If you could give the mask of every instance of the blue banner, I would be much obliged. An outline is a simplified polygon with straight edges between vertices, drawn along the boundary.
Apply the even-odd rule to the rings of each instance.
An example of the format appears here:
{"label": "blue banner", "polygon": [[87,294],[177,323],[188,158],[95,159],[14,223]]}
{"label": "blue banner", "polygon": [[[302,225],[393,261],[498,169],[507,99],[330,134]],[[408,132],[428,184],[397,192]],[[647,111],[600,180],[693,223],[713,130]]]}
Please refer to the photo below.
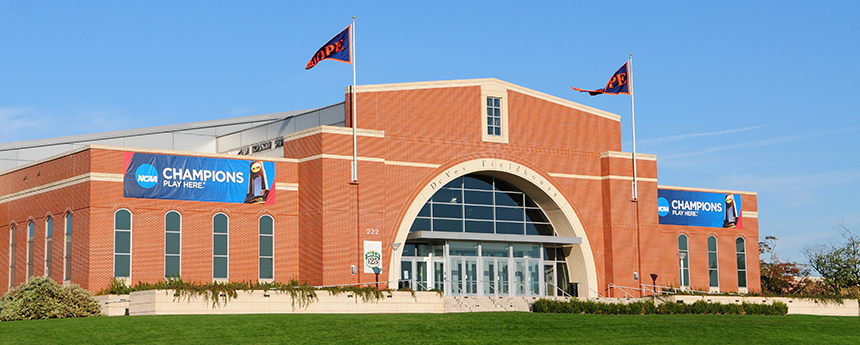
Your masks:
{"label": "blue banner", "polygon": [[741,228],[742,223],[741,204],[741,195],[733,194],[701,192],[658,189],[658,206],[659,224],[727,228]]}
{"label": "blue banner", "polygon": [[179,156],[124,152],[124,197],[237,203],[257,203],[274,204],[274,187],[275,172],[273,162],[211,158],[205,157]]}

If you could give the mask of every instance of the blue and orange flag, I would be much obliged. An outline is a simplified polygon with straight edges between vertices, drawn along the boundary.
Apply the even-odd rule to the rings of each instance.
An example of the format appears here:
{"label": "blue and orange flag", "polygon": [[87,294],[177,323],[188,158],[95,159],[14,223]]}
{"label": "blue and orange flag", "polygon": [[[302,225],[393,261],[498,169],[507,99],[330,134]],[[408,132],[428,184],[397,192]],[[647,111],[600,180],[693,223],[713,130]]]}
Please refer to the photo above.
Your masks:
{"label": "blue and orange flag", "polygon": [[587,90],[571,87],[573,90],[581,92],[587,92],[592,96],[600,94],[611,94],[615,95],[620,94],[630,94],[629,89],[629,75],[628,62],[625,63],[610,79],[605,88],[594,90]]}
{"label": "blue and orange flag", "polygon": [[306,70],[313,68],[318,63],[323,60],[328,59],[336,60],[350,64],[352,63],[351,51],[350,47],[351,41],[351,29],[352,25],[350,25],[319,49],[313,56],[306,66]]}

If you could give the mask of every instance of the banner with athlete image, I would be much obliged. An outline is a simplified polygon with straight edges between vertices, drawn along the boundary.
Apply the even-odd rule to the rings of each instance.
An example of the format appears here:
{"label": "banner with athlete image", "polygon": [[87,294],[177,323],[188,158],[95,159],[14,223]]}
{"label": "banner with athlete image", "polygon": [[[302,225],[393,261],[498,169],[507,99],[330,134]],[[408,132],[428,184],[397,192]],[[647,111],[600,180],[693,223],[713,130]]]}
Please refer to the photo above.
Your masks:
{"label": "banner with athlete image", "polygon": [[741,198],[740,194],[701,192],[662,189],[658,189],[658,212],[660,224],[726,228],[742,228]]}
{"label": "banner with athlete image", "polygon": [[274,162],[251,160],[242,160],[187,156],[180,156],[140,153],[135,152],[124,152],[124,197],[137,198],[240,203],[252,204],[257,203],[274,204],[274,181],[275,175]]}

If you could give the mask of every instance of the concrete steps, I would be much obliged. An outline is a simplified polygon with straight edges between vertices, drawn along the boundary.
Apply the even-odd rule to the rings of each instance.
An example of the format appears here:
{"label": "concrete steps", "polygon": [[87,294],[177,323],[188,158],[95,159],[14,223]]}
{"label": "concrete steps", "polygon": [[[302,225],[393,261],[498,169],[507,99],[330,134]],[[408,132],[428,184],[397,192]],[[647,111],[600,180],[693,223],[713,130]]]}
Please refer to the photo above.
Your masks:
{"label": "concrete steps", "polygon": [[444,312],[448,313],[463,312],[491,312],[514,311],[530,311],[533,300],[531,297],[506,297],[484,296],[444,296]]}

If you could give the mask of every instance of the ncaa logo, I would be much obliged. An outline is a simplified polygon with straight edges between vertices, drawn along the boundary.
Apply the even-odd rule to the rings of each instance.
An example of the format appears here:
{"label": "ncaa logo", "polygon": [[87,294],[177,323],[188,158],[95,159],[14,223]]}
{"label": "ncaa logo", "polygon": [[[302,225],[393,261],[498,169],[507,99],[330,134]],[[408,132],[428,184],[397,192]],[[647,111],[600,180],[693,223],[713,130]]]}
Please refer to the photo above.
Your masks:
{"label": "ncaa logo", "polygon": [[135,174],[136,180],[139,185],[143,188],[150,188],[154,186],[158,183],[158,172],[152,165],[148,164],[142,164],[136,169]]}
{"label": "ncaa logo", "polygon": [[668,214],[670,209],[668,201],[663,197],[659,197],[658,200],[658,212],[660,217],[662,217]]}

